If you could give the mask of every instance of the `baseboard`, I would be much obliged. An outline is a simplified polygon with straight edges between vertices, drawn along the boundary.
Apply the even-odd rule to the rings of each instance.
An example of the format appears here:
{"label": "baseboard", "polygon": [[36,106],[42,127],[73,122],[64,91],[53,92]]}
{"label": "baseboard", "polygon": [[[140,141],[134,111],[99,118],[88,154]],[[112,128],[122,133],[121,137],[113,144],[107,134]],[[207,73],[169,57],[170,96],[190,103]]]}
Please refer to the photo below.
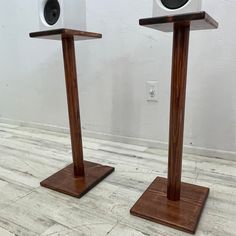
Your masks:
{"label": "baseboard", "polygon": [[69,132],[69,128],[67,127],[63,127],[55,125],[50,124],[46,124],[34,122],[28,122],[24,121],[16,120],[5,118],[0,117],[0,123],[8,124],[12,125],[16,125],[24,127],[35,128],[41,129],[54,132],[59,132],[68,134]]}
{"label": "baseboard", "polygon": [[[144,146],[150,148],[154,148],[167,150],[168,148],[168,143],[157,141],[158,140],[143,139],[131,137],[121,136],[96,132],[90,131],[85,131],[83,132],[84,136],[99,139],[107,140],[111,141],[124,143],[133,145],[137,145]],[[207,149],[207,148],[192,146],[184,145],[184,153],[192,154],[197,155],[211,157],[223,159],[228,160],[236,161],[236,152],[232,152],[221,150]]]}
{"label": "baseboard", "polygon": [[[103,133],[85,130],[83,130],[83,136],[85,137],[106,140],[116,142],[126,143],[127,144],[144,146],[150,148],[155,148],[167,150],[168,146],[168,144],[164,142],[161,142],[157,140],[145,139],[130,137]],[[184,148],[184,152],[190,154],[198,155],[217,158],[228,160],[236,161],[236,152],[231,152],[223,150],[218,150],[210,149],[202,147],[190,146],[185,145]],[[0,123],[4,123],[8,124],[17,125],[25,127],[29,127],[42,129],[50,131],[55,132],[69,133],[69,128],[46,124],[45,124],[30,122],[19,121],[3,118],[0,117]]]}

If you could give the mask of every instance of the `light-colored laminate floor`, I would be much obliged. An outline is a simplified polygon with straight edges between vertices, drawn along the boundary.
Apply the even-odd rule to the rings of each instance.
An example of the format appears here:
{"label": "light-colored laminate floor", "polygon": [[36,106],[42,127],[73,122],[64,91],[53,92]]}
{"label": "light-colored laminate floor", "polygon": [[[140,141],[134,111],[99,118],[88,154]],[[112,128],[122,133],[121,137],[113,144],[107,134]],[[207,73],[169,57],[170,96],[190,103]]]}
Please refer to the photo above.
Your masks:
{"label": "light-colored laminate floor", "polygon": [[[39,182],[46,178],[71,162],[71,152],[69,135],[35,128],[24,127],[16,125],[0,124],[0,236],[14,235],[26,236],[30,235],[107,236],[146,236],[150,235],[161,236],[170,236],[189,235],[179,231],[129,215],[129,210],[144,191],[157,176],[167,176],[167,151],[100,140],[84,138],[84,153],[87,160],[114,166],[117,170],[81,199],[71,197],[40,187]],[[236,235],[236,161],[229,161],[217,158],[189,155],[184,155],[183,168],[183,181],[209,187],[211,191],[197,231],[196,235],[229,236]]]}

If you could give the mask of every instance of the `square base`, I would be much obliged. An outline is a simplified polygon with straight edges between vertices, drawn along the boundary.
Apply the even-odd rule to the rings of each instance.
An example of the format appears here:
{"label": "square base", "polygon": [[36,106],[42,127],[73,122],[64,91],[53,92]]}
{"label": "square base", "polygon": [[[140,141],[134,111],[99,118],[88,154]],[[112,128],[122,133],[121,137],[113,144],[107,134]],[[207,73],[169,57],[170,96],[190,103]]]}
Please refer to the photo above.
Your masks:
{"label": "square base", "polygon": [[79,178],[74,177],[74,168],[73,164],[70,165],[61,170],[45,180],[40,183],[41,186],[75,197],[80,198],[84,195],[94,187],[100,182],[114,171],[114,167],[104,166],[98,164],[86,161],[84,161],[85,169],[85,177],[77,177]]}
{"label": "square base", "polygon": [[172,201],[167,198],[167,179],[157,177],[154,181],[144,193],[141,197],[136,203],[131,210],[131,214],[148,220],[152,221],[184,231],[190,233],[194,234],[196,230],[203,209],[206,201],[209,194],[209,189],[207,188],[184,183],[181,184],[181,197],[180,201]]}

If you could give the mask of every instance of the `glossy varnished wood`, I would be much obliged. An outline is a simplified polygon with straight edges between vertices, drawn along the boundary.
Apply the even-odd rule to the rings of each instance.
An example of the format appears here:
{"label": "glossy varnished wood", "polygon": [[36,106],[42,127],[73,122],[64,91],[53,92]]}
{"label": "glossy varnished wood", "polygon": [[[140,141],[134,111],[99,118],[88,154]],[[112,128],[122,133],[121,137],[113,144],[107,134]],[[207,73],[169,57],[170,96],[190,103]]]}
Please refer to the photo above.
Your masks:
{"label": "glossy varnished wood", "polygon": [[184,183],[181,184],[181,188],[182,188],[180,201],[172,201],[167,198],[167,179],[157,177],[154,181],[144,193],[131,210],[131,214],[149,220],[162,224],[190,233],[195,234],[197,226],[203,209],[209,193],[209,189],[207,188]]}
{"label": "glossy varnished wood", "polygon": [[181,183],[184,127],[185,104],[187,77],[188,56],[189,44],[189,38],[190,30],[217,28],[219,24],[203,11],[195,13],[171,16],[143,19],[140,20],[140,25],[147,26],[159,30],[168,32],[173,31],[172,73],[171,86],[169,137],[168,174],[168,179],[157,178],[153,183],[141,197],[131,210],[131,214],[185,231],[191,233],[195,233],[197,226],[209,192],[208,188]]}
{"label": "glossy varnished wood", "polygon": [[71,134],[72,152],[74,167],[74,172],[75,176],[84,176],[85,174],[84,170],[83,153],[82,136],[81,132],[80,111],[79,103],[78,86],[77,81],[76,62],[75,53],[74,40],[74,36],[68,37],[62,37],[62,42],[64,62],[65,78],[66,83],[67,97],[69,117],[70,128]]}
{"label": "glossy varnished wood", "polygon": [[61,170],[47,179],[41,182],[41,186],[75,197],[80,198],[84,195],[110,174],[114,171],[114,168],[108,166],[104,166],[99,164],[85,161],[84,163],[85,169],[85,175],[86,176],[82,177],[75,178],[73,172],[74,167],[73,164],[72,164]]}
{"label": "glossy varnished wood", "polygon": [[30,37],[34,38],[38,38],[56,40],[61,40],[62,37],[71,37],[73,36],[75,41],[80,40],[86,40],[91,39],[102,38],[102,34],[84,31],[69,29],[61,28],[63,29],[57,29],[44,31],[34,32],[30,33]]}
{"label": "glossy varnished wood", "polygon": [[179,23],[190,22],[190,29],[193,30],[202,30],[213,29],[218,28],[218,23],[210,16],[205,12],[193,12],[195,13],[182,14],[170,16],[154,17],[142,19],[141,18],[139,22],[141,26],[145,26],[148,27],[165,32],[172,32],[174,23]]}
{"label": "glossy varnished wood", "polygon": [[102,38],[101,34],[87,32],[68,29],[57,29],[53,30],[31,33],[30,37],[37,37],[47,39],[58,39],[62,41],[65,77],[67,97],[68,108],[70,129],[71,141],[73,164],[65,168],[42,182],[41,185],[48,188],[79,198],[88,192],[92,188],[114,171],[114,168],[100,165],[96,163],[84,162],[80,115],[79,96],[76,65],[75,47],[74,43],[75,39],[79,40],[93,38]]}
{"label": "glossy varnished wood", "polygon": [[180,200],[181,182],[182,162],[183,141],[184,129],[185,102],[186,91],[187,75],[188,52],[189,46],[189,41],[190,23],[175,23],[174,26],[173,44],[172,67],[171,93],[170,112],[169,135],[169,150],[168,173],[168,199],[175,201]]}

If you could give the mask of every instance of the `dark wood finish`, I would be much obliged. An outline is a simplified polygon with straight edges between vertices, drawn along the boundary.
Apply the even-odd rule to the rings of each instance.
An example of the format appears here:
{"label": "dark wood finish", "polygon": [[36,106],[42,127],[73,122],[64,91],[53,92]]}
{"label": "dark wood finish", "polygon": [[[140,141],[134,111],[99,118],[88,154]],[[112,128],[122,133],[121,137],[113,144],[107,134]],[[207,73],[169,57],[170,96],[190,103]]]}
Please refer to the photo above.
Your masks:
{"label": "dark wood finish", "polygon": [[61,28],[63,29],[58,29],[43,31],[35,32],[28,34],[33,38],[38,38],[54,40],[61,40],[62,37],[69,37],[73,36],[75,41],[80,40],[86,40],[91,39],[102,38],[102,34],[90,32],[75,30],[71,29],[67,29]]}
{"label": "dark wood finish", "polygon": [[80,198],[84,195],[94,187],[100,182],[114,171],[114,168],[108,166],[104,166],[94,163],[85,161],[84,163],[85,169],[85,177],[83,177],[75,178],[73,172],[74,174],[74,168],[73,164],[72,164],[61,170],[47,179],[41,182],[41,186],[75,197]]}
{"label": "dark wood finish", "polygon": [[68,105],[69,119],[71,135],[72,153],[74,166],[74,170],[75,176],[85,176],[84,168],[83,155],[83,150],[81,130],[80,113],[79,100],[77,80],[76,63],[75,53],[74,40],[74,36],[66,37],[62,36],[62,41],[64,61],[65,78],[66,82],[67,96]]}
{"label": "dark wood finish", "polygon": [[207,188],[184,183],[181,184],[181,188],[182,188],[180,201],[172,201],[167,198],[167,180],[163,178],[156,178],[154,181],[145,192],[137,202],[131,210],[131,214],[148,220],[168,226],[190,233],[195,234],[199,220],[206,201],[209,193],[209,189]]}
{"label": "dark wood finish", "polygon": [[190,30],[205,29],[214,29],[218,27],[218,23],[205,12],[199,12],[195,13],[144,19],[139,20],[141,25],[167,32],[174,31],[173,38],[172,67],[171,94],[170,111],[169,138],[168,176],[168,179],[158,178],[154,181],[146,191],[136,203],[131,210],[131,214],[184,231],[191,233],[195,233],[200,217],[209,193],[209,189],[203,187],[182,183],[181,184],[182,161],[184,126],[185,104],[188,60],[189,38]]}
{"label": "dark wood finish", "polygon": [[210,16],[205,12],[195,12],[193,13],[183,14],[171,16],[155,17],[140,19],[139,24],[142,26],[150,27],[151,28],[165,32],[172,32],[173,30],[173,25],[174,23],[178,23],[191,22],[190,27],[191,30],[199,30],[214,29],[218,28],[218,23]]}
{"label": "dark wood finish", "polygon": [[168,199],[175,201],[180,200],[181,174],[182,170],[182,158],[183,144],[184,126],[185,104],[187,73],[188,54],[189,44],[190,23],[175,23],[174,26],[173,47],[172,64],[172,70],[171,93],[170,115],[169,146],[168,174]]}
{"label": "dark wood finish", "polygon": [[114,171],[113,167],[104,166],[94,163],[84,161],[80,116],[79,97],[77,80],[76,61],[74,40],[79,40],[97,38],[102,38],[101,34],[68,29],[58,29],[54,30],[30,33],[30,37],[37,37],[47,39],[61,40],[62,44],[64,63],[65,77],[67,97],[69,118],[72,150],[73,164],[70,165],[42,182],[41,183],[42,186],[76,197],[80,198],[106,177]]}

